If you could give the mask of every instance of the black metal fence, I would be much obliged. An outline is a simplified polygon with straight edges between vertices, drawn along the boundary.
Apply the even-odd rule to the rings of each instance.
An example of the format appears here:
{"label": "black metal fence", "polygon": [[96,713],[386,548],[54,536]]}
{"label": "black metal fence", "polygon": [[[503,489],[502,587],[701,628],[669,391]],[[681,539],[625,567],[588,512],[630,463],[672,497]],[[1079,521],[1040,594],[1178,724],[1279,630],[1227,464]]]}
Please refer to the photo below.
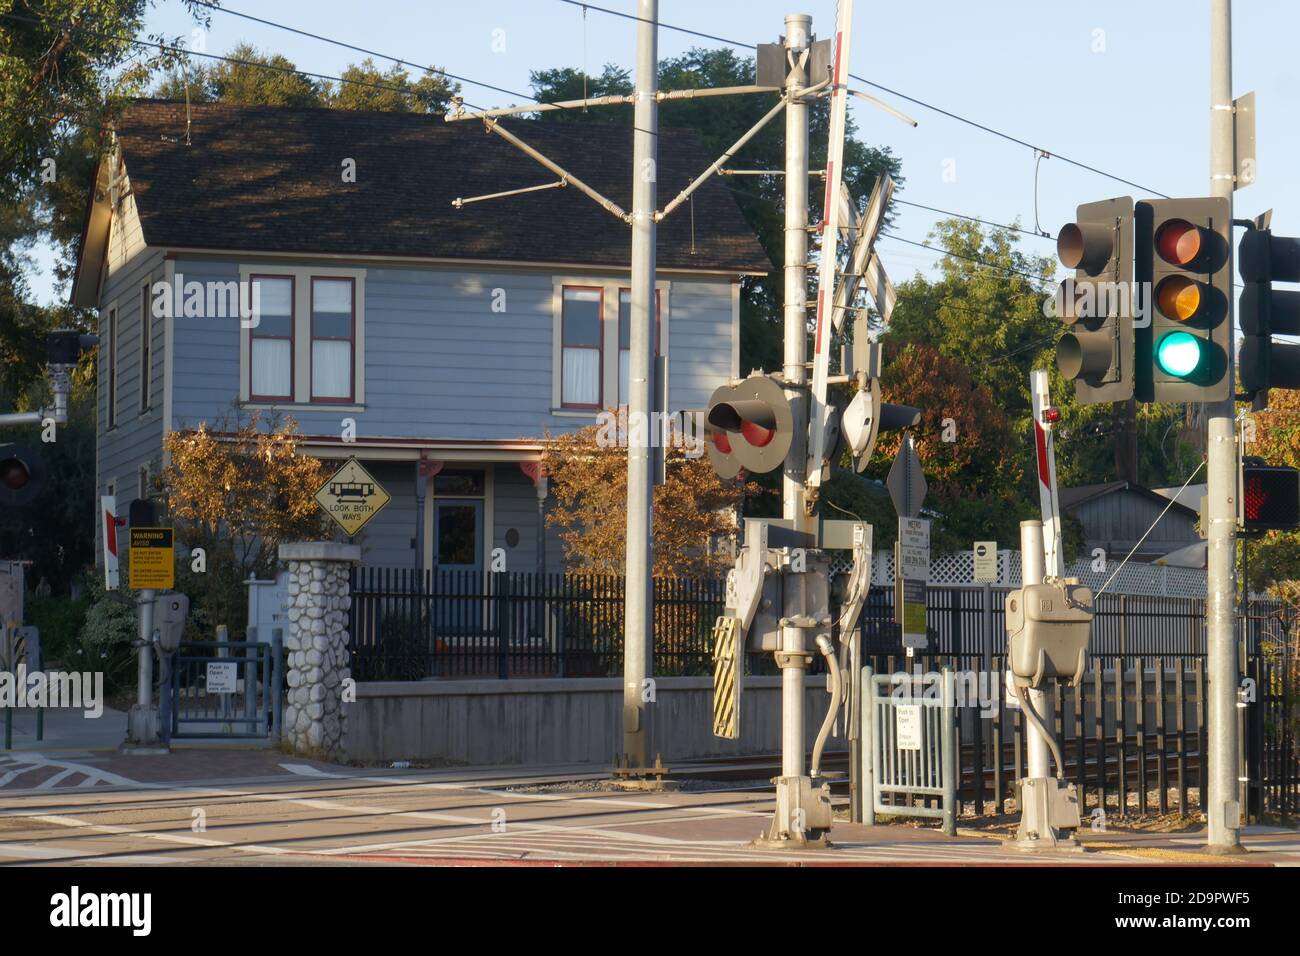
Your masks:
{"label": "black metal fence", "polygon": [[[417,572],[411,569],[361,567],[352,572],[350,620],[354,675],[360,680],[411,680],[432,677],[475,678],[615,676],[622,671],[625,590],[622,576],[519,573]],[[654,584],[654,672],[661,677],[711,673],[711,629],[724,607],[724,582],[720,579],[660,578]]]}
{"label": "black metal fence", "polygon": [[[1077,686],[1053,685],[1053,733],[1061,745],[1066,780],[1075,784],[1086,824],[1104,827],[1107,819],[1203,809],[1205,800],[1206,678],[1204,655],[1091,654],[1086,678]],[[913,675],[913,692],[946,666],[956,671],[958,699],[959,808],[979,815],[1004,812],[1026,767],[1026,729],[1022,711],[1010,705],[1001,686],[1005,661],[1001,655],[924,653],[910,659],[901,654],[867,654],[862,662],[878,674]],[[1247,656],[1238,731],[1243,744],[1239,757],[1240,803],[1247,820],[1289,819],[1300,810],[1300,765],[1296,762],[1298,669],[1288,640],[1278,640]]]}
{"label": "black metal fence", "polygon": [[[406,568],[361,567],[353,571],[351,617],[354,674],[362,680],[402,680],[444,677],[610,676],[621,672],[625,588],[622,576],[523,573],[419,572]],[[1160,655],[1170,667],[1178,656],[1186,659],[1205,654],[1205,600],[1166,596],[1104,594],[1098,597],[1090,650],[1094,655]],[[724,579],[660,578],[655,580],[653,662],[656,676],[711,674],[711,628],[724,608]],[[1005,654],[1005,588],[931,587],[927,597],[928,651],[933,654],[990,656]],[[888,654],[901,649],[894,617],[892,587],[876,587],[871,590],[861,620],[864,653]],[[1282,633],[1281,604],[1255,600],[1243,620],[1243,655],[1257,653],[1262,639]],[[750,659],[750,672],[766,671],[766,660]]]}
{"label": "black metal fence", "polygon": [[[458,572],[418,573],[410,569],[358,568],[352,574],[350,617],[354,676],[360,680],[415,680],[427,678],[598,677],[621,675],[625,592],[621,576]],[[1098,598],[1088,673],[1078,688],[1057,687],[1054,718],[1070,778],[1077,785],[1086,812],[1119,815],[1199,807],[1203,798],[1205,705],[1205,601],[1191,598],[1105,594]],[[929,649],[910,660],[903,655],[893,619],[892,588],[873,588],[862,617],[863,661],[879,673],[952,668],[996,695],[993,707],[967,706],[960,711],[961,799],[980,814],[1003,808],[1024,768],[1025,727],[1019,710],[1009,707],[999,683],[1005,651],[1004,589],[932,586],[928,594]],[[1288,648],[1292,622],[1282,604],[1253,600],[1242,618],[1239,663],[1254,705],[1241,708],[1243,809],[1250,815],[1288,818],[1300,808],[1300,773],[1297,768],[1297,665]],[[725,589],[722,579],[655,579],[653,672],[657,677],[711,674],[713,620],[724,611]],[[750,673],[776,673],[769,656],[749,655]]]}

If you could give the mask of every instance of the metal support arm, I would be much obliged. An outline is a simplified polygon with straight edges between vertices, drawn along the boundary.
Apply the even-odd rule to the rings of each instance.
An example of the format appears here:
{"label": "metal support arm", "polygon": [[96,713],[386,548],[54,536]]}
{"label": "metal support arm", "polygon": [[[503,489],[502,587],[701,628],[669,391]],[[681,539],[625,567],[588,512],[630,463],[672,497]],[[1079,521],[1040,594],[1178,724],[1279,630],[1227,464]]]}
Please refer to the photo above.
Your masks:
{"label": "metal support arm", "polygon": [[536,161],[562,178],[569,184],[599,204],[604,209],[627,223],[631,224],[631,216],[619,206],[586,183],[505,129],[495,120],[488,118],[483,121],[487,131],[496,134]]}

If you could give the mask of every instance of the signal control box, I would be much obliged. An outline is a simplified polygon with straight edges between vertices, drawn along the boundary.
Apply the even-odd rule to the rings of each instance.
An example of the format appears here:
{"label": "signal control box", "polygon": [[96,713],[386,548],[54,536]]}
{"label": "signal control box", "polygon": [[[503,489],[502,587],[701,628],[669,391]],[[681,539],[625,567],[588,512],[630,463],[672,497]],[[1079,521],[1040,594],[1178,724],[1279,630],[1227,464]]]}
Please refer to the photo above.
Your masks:
{"label": "signal control box", "polygon": [[1058,580],[1027,586],[1008,593],[1005,606],[1008,641],[1008,662],[1017,686],[1039,688],[1047,679],[1066,679],[1073,685],[1082,680],[1087,661],[1087,652],[1094,613],[1094,598],[1091,590],[1072,579]]}

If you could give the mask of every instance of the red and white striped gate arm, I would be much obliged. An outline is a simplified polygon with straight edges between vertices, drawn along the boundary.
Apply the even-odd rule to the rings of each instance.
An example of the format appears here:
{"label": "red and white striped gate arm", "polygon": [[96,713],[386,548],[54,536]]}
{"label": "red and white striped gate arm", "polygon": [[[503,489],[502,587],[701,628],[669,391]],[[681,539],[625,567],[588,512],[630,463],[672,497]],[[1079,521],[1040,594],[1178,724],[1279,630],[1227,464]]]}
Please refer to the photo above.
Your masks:
{"label": "red and white striped gate arm", "polygon": [[1064,562],[1061,535],[1061,524],[1052,426],[1058,413],[1050,401],[1048,372],[1042,369],[1034,369],[1030,373],[1036,456],[1036,468],[1044,533],[1045,567],[1047,576],[1064,578]]}
{"label": "red and white striped gate arm", "polygon": [[822,223],[818,226],[822,239],[818,278],[813,370],[809,408],[809,451],[806,476],[806,489],[809,502],[816,499],[820,486],[825,455],[830,343],[832,336],[831,319],[836,283],[837,260],[836,249],[842,223],[841,189],[844,145],[847,115],[848,79],[853,0],[839,0],[838,5],[831,92],[829,136]]}

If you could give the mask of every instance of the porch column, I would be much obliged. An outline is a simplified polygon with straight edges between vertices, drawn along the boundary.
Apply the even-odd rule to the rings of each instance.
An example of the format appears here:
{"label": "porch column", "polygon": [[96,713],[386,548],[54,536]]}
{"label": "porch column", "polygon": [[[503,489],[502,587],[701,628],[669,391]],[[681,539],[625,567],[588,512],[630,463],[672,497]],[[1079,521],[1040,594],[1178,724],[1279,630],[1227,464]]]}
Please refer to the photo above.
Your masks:
{"label": "porch column", "polygon": [[288,691],[283,722],[283,737],[292,750],[330,760],[342,759],[347,714],[342,705],[342,683],[350,677],[348,615],[351,606],[349,571],[360,559],[360,546],[331,542],[282,543],[278,556],[288,564],[288,634],[285,640]]}
{"label": "porch column", "polygon": [[540,461],[532,462],[525,461],[518,464],[521,470],[535,485],[537,501],[537,547],[536,554],[538,575],[544,575],[546,571],[546,546],[545,503],[548,492],[548,481],[544,465]]}

